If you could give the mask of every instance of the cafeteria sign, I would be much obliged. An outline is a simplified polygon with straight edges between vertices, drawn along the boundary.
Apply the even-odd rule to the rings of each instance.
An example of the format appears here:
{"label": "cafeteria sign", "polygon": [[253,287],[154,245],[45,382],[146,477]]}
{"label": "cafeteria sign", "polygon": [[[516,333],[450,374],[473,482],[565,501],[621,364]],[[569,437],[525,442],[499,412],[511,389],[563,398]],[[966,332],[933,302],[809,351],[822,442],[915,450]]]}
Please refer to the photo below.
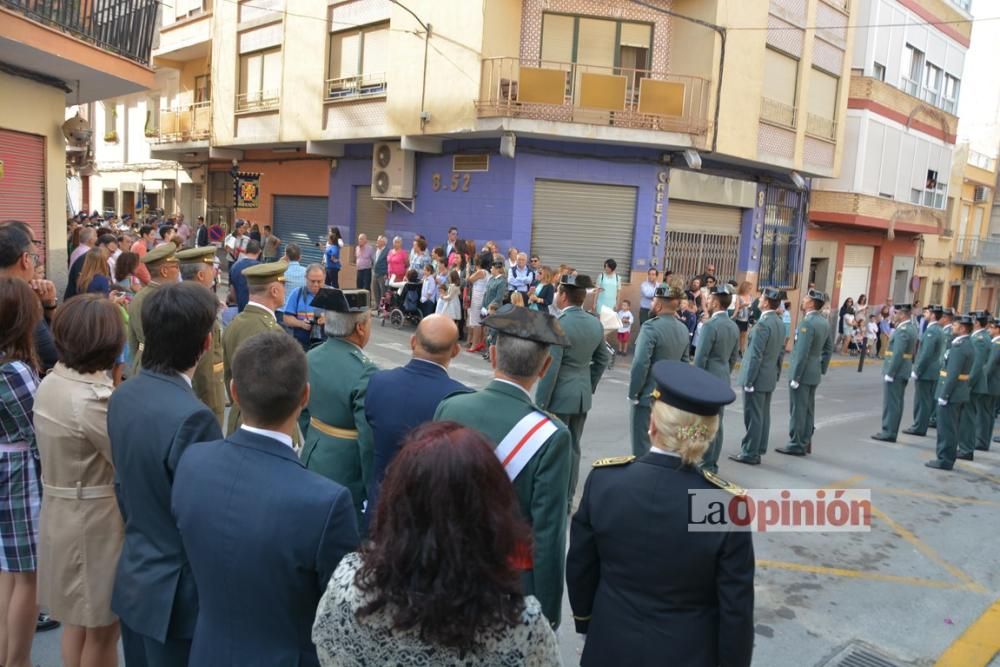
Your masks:
{"label": "cafeteria sign", "polygon": [[259,207],[259,189],[260,173],[247,173],[241,172],[236,174],[234,181],[234,192],[235,208],[250,209],[255,209]]}

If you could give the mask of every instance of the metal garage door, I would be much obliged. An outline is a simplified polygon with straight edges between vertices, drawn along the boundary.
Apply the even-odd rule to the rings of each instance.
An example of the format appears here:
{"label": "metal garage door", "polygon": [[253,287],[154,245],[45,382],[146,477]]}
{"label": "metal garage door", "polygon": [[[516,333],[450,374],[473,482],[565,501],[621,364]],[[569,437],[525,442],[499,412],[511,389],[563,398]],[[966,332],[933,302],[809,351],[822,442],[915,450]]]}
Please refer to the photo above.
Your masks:
{"label": "metal garage door", "polygon": [[543,263],[554,268],[561,264],[571,265],[580,272],[596,278],[602,270],[604,260],[614,258],[619,268],[619,274],[627,278],[632,264],[632,251],[637,193],[636,187],[543,180],[536,180],[534,191],[531,252],[539,255]]}
{"label": "metal garage door", "polygon": [[743,209],[735,207],[707,205],[678,200],[669,200],[667,210],[665,255],[663,266],[679,275],[690,277],[702,274],[708,264],[715,264],[716,274],[726,279],[736,278],[742,216]]}
{"label": "metal garage door", "polygon": [[280,237],[285,244],[293,242],[299,245],[302,251],[302,258],[301,262],[305,265],[316,262],[322,263],[328,234],[328,198],[313,196],[274,196],[273,220],[274,233]]}
{"label": "metal garage door", "polygon": [[370,193],[371,185],[355,186],[355,216],[354,225],[355,237],[349,240],[345,239],[345,243],[356,244],[357,235],[365,233],[370,243],[374,246],[378,236],[384,234],[387,212],[385,205],[379,201],[373,200]]}
{"label": "metal garage door", "polygon": [[[41,136],[0,129],[0,173],[0,220],[19,220],[30,225],[36,240],[45,241],[46,194],[45,183],[45,138]],[[46,254],[48,248],[46,243],[44,247]]]}
{"label": "metal garage door", "polygon": [[845,245],[843,268],[841,276],[840,299],[841,304],[847,298],[852,298],[856,304],[861,294],[868,294],[870,276],[872,268],[874,247],[857,245]]}

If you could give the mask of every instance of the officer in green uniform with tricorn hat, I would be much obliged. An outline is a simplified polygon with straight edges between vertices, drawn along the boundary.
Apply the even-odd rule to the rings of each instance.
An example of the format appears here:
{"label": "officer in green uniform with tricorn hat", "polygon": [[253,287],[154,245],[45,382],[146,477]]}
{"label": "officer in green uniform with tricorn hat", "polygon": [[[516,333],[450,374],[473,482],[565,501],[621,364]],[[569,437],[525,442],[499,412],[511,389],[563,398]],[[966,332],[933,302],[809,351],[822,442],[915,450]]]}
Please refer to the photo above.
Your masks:
{"label": "officer in green uniform with tricorn hat", "polygon": [[902,416],[906,385],[909,380],[913,366],[913,355],[918,336],[915,325],[911,321],[911,304],[895,304],[893,319],[895,326],[889,341],[889,349],[885,352],[882,370],[883,378],[883,401],[882,426],[879,432],[871,436],[873,440],[889,442],[895,442],[897,437]]}
{"label": "officer in green uniform with tricorn hat", "polygon": [[956,335],[945,354],[945,366],[940,372],[941,381],[938,386],[936,394],[937,404],[937,438],[936,459],[926,462],[927,467],[945,470],[953,469],[960,446],[971,451],[975,443],[960,442],[959,431],[961,416],[970,397],[969,379],[975,358],[975,352],[969,338],[974,320],[966,314],[955,319],[953,326]]}
{"label": "officer in green uniform with tricorn hat", "polygon": [[947,336],[941,323],[945,310],[939,305],[931,305],[926,309],[928,323],[921,337],[911,373],[911,377],[915,382],[913,417],[913,425],[902,431],[908,435],[925,436],[935,410],[934,393],[939,375],[943,350],[947,343]]}
{"label": "officer in green uniform with tricorn hat", "polygon": [[[212,330],[212,348],[200,357],[191,382],[195,393],[213,412],[223,426],[226,403],[226,390],[224,380],[224,359],[221,326],[217,318]],[[182,280],[199,283],[211,291],[215,277],[215,251],[214,245],[180,250],[175,255],[179,263]]]}
{"label": "officer in green uniform with tricorn hat", "polygon": [[172,243],[166,242],[149,251],[142,257],[142,261],[147,267],[151,276],[150,282],[139,291],[132,300],[128,308],[129,317],[127,331],[129,349],[133,357],[131,372],[132,377],[139,373],[145,338],[141,318],[142,306],[146,298],[162,285],[177,281],[179,264],[175,256],[176,246]]}

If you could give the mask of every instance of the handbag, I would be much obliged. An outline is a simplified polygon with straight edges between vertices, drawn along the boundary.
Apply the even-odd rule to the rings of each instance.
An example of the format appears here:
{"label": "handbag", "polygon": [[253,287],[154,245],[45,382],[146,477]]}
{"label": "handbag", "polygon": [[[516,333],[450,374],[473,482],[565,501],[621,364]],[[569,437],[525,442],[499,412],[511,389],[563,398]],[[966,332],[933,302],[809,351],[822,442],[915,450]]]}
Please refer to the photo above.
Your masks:
{"label": "handbag", "polygon": [[602,306],[600,310],[599,317],[603,328],[606,334],[608,333],[617,332],[622,326],[621,321],[616,312],[606,306]]}

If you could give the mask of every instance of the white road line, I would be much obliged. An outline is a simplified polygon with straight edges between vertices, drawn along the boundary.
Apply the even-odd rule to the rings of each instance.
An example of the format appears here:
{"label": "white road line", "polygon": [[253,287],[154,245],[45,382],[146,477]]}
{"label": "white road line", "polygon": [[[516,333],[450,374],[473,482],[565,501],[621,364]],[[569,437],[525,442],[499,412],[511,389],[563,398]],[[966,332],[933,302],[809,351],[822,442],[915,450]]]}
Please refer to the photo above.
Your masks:
{"label": "white road line", "polygon": [[868,417],[881,416],[881,411],[867,411],[863,412],[855,412],[842,414],[819,419],[815,423],[815,429],[819,429]]}

